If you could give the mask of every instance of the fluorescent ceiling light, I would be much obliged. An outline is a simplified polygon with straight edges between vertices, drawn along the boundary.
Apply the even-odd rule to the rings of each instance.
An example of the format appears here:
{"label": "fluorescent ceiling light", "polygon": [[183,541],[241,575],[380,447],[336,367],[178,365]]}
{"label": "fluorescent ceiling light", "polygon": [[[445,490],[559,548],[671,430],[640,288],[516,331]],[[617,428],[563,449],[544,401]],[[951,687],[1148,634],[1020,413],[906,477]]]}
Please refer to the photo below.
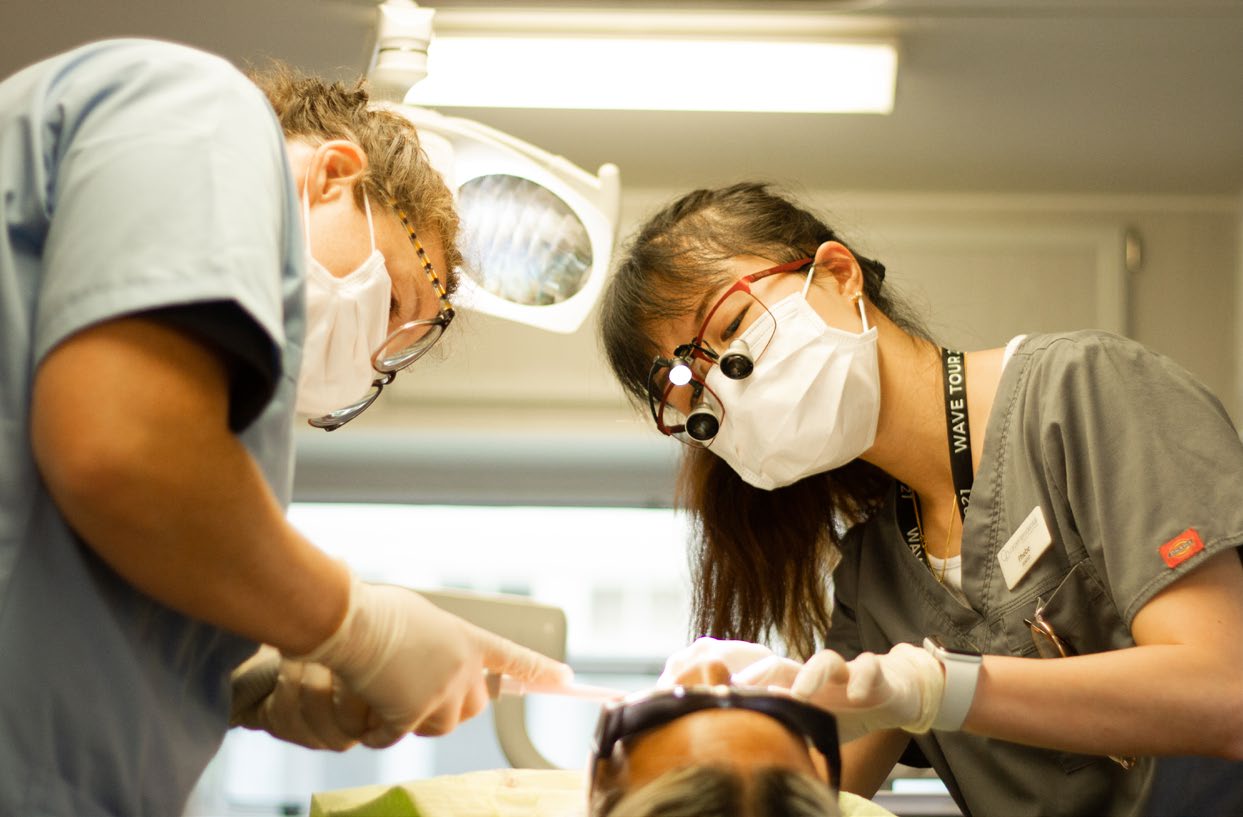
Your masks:
{"label": "fluorescent ceiling light", "polygon": [[408,104],[436,107],[479,107],[694,111],[888,113],[892,112],[897,63],[896,48],[889,42],[798,42],[651,38],[450,36],[438,35],[432,40],[428,54],[428,77],[414,86],[404,99]]}

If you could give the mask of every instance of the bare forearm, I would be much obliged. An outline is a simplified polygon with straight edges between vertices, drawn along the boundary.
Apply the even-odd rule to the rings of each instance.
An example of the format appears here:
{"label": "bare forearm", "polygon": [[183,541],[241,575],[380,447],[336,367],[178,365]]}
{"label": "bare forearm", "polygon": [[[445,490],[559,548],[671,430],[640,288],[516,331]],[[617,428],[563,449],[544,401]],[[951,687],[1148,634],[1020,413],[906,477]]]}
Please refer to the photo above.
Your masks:
{"label": "bare forearm", "polygon": [[1243,759],[1243,645],[1238,636],[1243,627],[1243,568],[1233,548],[1216,554],[1153,597],[1135,616],[1130,627],[1138,647],[1060,659],[1025,659],[986,655],[975,698],[965,724],[967,730],[998,738],[1088,754],[1139,755],[1197,754]]}
{"label": "bare forearm", "polygon": [[133,585],[176,610],[240,634],[296,653],[307,652],[329,635],[344,616],[349,582],[341,566],[310,545],[287,523],[254,462],[235,440],[221,440],[214,445],[196,446],[197,455],[191,460],[182,446],[176,451],[153,445],[145,457],[152,467],[123,474],[111,474],[104,487],[66,496],[60,505],[72,524],[99,555]]}
{"label": "bare forearm", "polygon": [[910,735],[900,730],[885,730],[867,734],[842,745],[841,750],[842,768],[841,789],[867,798],[872,798],[890,774],[910,741]]}
{"label": "bare forearm", "polygon": [[1243,723],[1243,673],[1224,671],[1222,658],[1184,645],[1153,645],[1084,656],[1049,660],[986,656],[972,707],[964,725],[966,731],[1011,741],[1084,754],[1143,755],[1195,754],[1240,757],[1239,723]]}
{"label": "bare forearm", "polygon": [[105,326],[69,340],[50,355],[37,374],[32,435],[37,460],[58,506],[85,542],[131,584],[174,609],[221,627],[294,652],[308,651],[334,630],[344,614],[349,581],[343,568],[311,545],[289,525],[253,459],[226,426],[227,394],[225,374],[208,351],[170,329],[135,320]]}

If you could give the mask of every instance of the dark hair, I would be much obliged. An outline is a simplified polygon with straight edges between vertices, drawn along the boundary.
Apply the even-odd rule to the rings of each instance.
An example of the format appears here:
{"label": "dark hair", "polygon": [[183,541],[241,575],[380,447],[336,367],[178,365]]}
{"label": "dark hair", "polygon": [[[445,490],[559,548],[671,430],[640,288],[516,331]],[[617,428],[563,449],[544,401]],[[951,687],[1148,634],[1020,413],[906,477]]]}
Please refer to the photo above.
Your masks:
{"label": "dark hair", "polygon": [[[878,503],[891,478],[861,459],[769,492],[747,485],[726,462],[706,450],[686,447],[683,455],[677,502],[692,514],[695,532],[691,558],[694,575],[693,634],[758,641],[776,632],[793,654],[809,656],[831,627],[825,580],[836,563],[842,532],[865,518]],[[631,239],[603,295],[600,322],[601,343],[612,370],[631,399],[646,413],[648,407],[647,378],[653,357],[662,352],[653,339],[660,324],[690,315],[705,293],[732,282],[727,260],[747,253],[782,263],[810,256],[826,241],[845,242],[823,221],[762,183],[740,183],[729,187],[691,191],[652,217]],[[927,335],[883,284],[885,269],[882,263],[855,253],[863,274],[865,296],[877,309],[912,334]]]}
{"label": "dark hair", "polygon": [[398,113],[371,102],[362,79],[350,85],[302,74],[285,64],[275,60],[264,69],[248,73],[251,80],[265,93],[281,124],[286,137],[300,137],[314,144],[333,139],[346,139],[360,146],[369,158],[363,182],[355,188],[356,205],[362,209],[364,186],[374,201],[387,193],[411,218],[416,231],[433,230],[442,242],[447,268],[437,272],[449,295],[455,291],[462,259],[457,244],[460,223],[453,195],[422,149],[415,125]]}
{"label": "dark hair", "polygon": [[614,787],[600,792],[591,800],[589,817],[836,817],[840,813],[836,797],[826,784],[805,773],[777,767],[761,769],[745,776],[734,769],[699,764],[668,772],[648,784],[629,792]]}

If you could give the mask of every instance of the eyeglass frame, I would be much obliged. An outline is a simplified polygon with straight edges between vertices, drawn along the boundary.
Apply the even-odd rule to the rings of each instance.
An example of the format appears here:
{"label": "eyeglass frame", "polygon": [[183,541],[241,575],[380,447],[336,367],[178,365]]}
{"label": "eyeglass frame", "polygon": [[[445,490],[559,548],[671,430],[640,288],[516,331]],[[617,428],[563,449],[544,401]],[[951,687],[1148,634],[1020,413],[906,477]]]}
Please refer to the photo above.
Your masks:
{"label": "eyeglass frame", "polygon": [[[334,431],[359,416],[377,400],[384,388],[393,382],[397,372],[409,367],[436,345],[456,315],[456,311],[449,299],[447,291],[437,275],[430,259],[409,221],[408,216],[393,196],[384,191],[385,202],[397,215],[405,228],[426,276],[438,298],[439,310],[436,317],[428,319],[418,319],[406,322],[389,333],[371,357],[372,368],[381,375],[373,380],[368,392],[359,401],[317,418],[308,418],[308,425],[328,431]],[[395,364],[385,362],[380,356],[391,341],[407,330],[423,325],[438,327],[438,334],[427,346]]]}
{"label": "eyeglass frame", "polygon": [[[675,385],[670,379],[665,385],[658,398],[653,389],[653,381],[661,368],[672,369],[679,364],[686,365],[692,374],[688,383],[695,383],[714,396],[723,411],[719,421],[723,422],[725,409],[724,405],[716,394],[706,383],[706,374],[701,378],[691,365],[691,360],[702,360],[710,366],[717,364],[720,355],[704,342],[703,338],[714,315],[729,297],[738,292],[744,292],[763,304],[749,286],[762,279],[776,274],[802,272],[815,265],[814,257],[806,257],[742,276],[718,298],[701,322],[699,330],[692,340],[675,348],[671,359],[658,354],[653,358],[647,381],[649,405],[657,428],[663,435],[675,437],[686,430],[685,424],[666,427],[662,418],[669,394]],[[711,446],[710,439],[703,447]]]}
{"label": "eyeglass frame", "polygon": [[[686,385],[693,383],[694,399],[699,399],[703,391],[707,391],[721,407],[721,416],[718,421],[723,420],[724,407],[714,390],[706,383],[705,379],[698,376],[687,362],[691,355],[716,355],[709,349],[703,349],[686,343],[674,350],[675,358],[669,359],[658,356],[654,358],[648,377],[649,407],[658,430],[665,435],[674,437],[686,431],[686,423],[666,427],[662,418],[669,394],[676,385],[668,378],[658,403],[652,390],[653,382],[661,369],[671,369],[680,363],[688,366],[690,370],[690,379]],[[703,447],[711,445],[710,439]]]}
{"label": "eyeglass frame", "polygon": [[589,774],[589,790],[594,791],[599,767],[613,756],[617,744],[644,732],[669,724],[683,716],[710,709],[735,709],[757,712],[774,719],[807,742],[809,750],[813,747],[825,758],[831,790],[836,793],[840,784],[841,757],[836,719],[832,713],[787,693],[768,688],[741,688],[724,685],[680,685],[631,696],[607,704],[601,709],[592,743]]}

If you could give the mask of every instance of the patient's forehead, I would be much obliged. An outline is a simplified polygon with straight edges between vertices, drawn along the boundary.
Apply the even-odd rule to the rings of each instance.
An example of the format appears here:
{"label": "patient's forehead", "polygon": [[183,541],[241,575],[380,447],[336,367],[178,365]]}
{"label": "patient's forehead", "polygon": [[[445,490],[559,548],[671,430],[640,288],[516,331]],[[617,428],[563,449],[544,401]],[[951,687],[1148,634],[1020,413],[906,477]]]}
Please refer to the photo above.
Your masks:
{"label": "patient's forehead", "polygon": [[708,709],[691,713],[626,741],[626,786],[631,789],[645,785],[666,772],[693,764],[723,766],[746,770],[774,767],[787,768],[816,775],[816,769],[809,756],[806,742],[774,719],[761,713],[735,709]]}

